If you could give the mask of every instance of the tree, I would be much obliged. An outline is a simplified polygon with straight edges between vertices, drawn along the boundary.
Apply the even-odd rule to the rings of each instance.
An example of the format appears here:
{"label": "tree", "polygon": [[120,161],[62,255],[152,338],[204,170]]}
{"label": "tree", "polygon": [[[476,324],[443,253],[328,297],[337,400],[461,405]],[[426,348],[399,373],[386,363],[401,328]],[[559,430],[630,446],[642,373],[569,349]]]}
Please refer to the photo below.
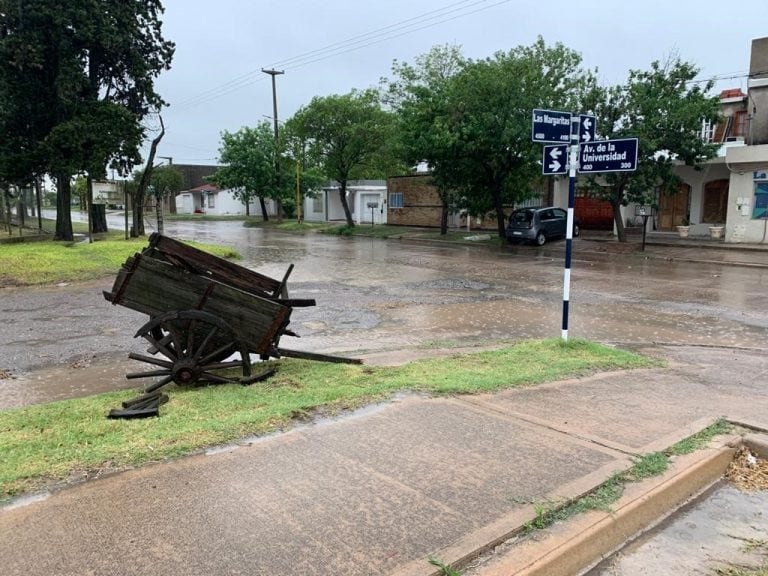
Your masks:
{"label": "tree", "polygon": [[[414,166],[430,157],[435,164],[443,165],[443,160],[449,162],[448,158],[438,160],[442,144],[448,137],[443,126],[436,126],[433,121],[441,113],[448,81],[462,70],[467,63],[458,46],[444,45],[433,47],[428,53],[418,56],[414,65],[394,61],[392,66],[393,80],[381,79],[383,91],[382,99],[397,112],[397,145],[396,152],[408,166]],[[438,169],[434,181],[442,205],[440,227],[442,236],[447,234],[449,213],[456,208],[458,199],[455,190],[450,183],[443,183],[443,170]]]}
{"label": "tree", "polygon": [[663,64],[656,60],[647,71],[631,70],[626,84],[603,89],[595,89],[590,97],[597,119],[597,128],[601,138],[638,137],[638,165],[636,171],[605,174],[600,179],[590,178],[589,190],[592,195],[611,203],[619,242],[626,242],[626,235],[620,208],[630,202],[649,204],[657,202],[657,194],[673,194],[678,191],[681,181],[674,171],[675,166],[681,164],[697,167],[716,154],[718,145],[705,142],[700,136],[702,121],[717,122],[719,115],[718,98],[706,95],[712,87],[712,82],[702,84],[693,82],[699,71],[693,64],[672,57]]}
{"label": "tree", "polygon": [[134,185],[129,188],[129,193],[132,199],[132,219],[133,225],[131,231],[131,237],[140,237],[145,235],[144,220],[144,204],[149,187],[154,166],[154,159],[156,155],[157,148],[165,133],[165,127],[161,116],[159,116],[160,127],[160,132],[152,139],[148,156],[144,169],[140,171],[139,176]]}
{"label": "tree", "polygon": [[[281,199],[286,195],[285,185],[278,190],[275,157],[279,153],[269,121],[261,121],[255,128],[243,127],[238,132],[232,133],[226,131],[222,133],[222,142],[219,150],[220,160],[224,165],[216,171],[211,180],[220,187],[232,189],[233,195],[246,206],[246,215],[250,215],[250,203],[256,197],[260,198],[263,220],[269,221],[264,198]],[[289,186],[290,182],[284,183]]]}
{"label": "tree", "polygon": [[390,147],[394,128],[393,116],[381,108],[377,92],[371,90],[351,92],[347,94],[313,98],[309,104],[301,108],[289,122],[293,131],[305,139],[308,145],[308,154],[318,161],[326,175],[339,183],[339,195],[348,227],[353,227],[354,223],[346,196],[348,182],[352,179],[381,174],[389,163],[385,159],[393,157]]}
{"label": "tree", "polygon": [[154,167],[151,174],[148,190],[155,199],[157,222],[157,229],[160,234],[164,234],[163,211],[163,203],[166,198],[179,191],[184,187],[183,177],[180,171],[175,167],[171,165]]}
{"label": "tree", "polygon": [[[0,85],[10,88],[5,95],[8,105],[3,120],[4,126],[30,126],[20,132],[19,141],[4,149],[7,158],[21,155],[23,171],[35,176],[42,168],[56,175],[58,191],[57,239],[71,239],[69,176],[83,171],[90,179],[102,177],[108,164],[125,175],[140,160],[139,147],[145,135],[142,121],[148,113],[159,110],[164,103],[154,89],[154,78],[170,66],[174,45],[162,38],[160,18],[163,10],[160,0],[75,0],[64,3],[53,0],[37,0],[33,2],[4,2],[0,35],[0,52],[9,59],[7,65],[0,67]],[[23,99],[31,97],[42,100],[38,106],[25,105]]]}
{"label": "tree", "polygon": [[432,169],[433,177],[439,189],[453,191],[471,214],[480,214],[492,210],[496,212],[499,237],[505,236],[504,205],[525,199],[531,195],[531,183],[539,177],[541,148],[531,142],[531,111],[535,108],[572,109],[594,81],[593,73],[580,69],[581,58],[577,53],[558,43],[550,48],[540,37],[532,46],[515,48],[507,52],[499,52],[483,60],[460,62],[458,71],[443,81],[416,86],[401,108],[402,124],[414,151],[419,150]]}

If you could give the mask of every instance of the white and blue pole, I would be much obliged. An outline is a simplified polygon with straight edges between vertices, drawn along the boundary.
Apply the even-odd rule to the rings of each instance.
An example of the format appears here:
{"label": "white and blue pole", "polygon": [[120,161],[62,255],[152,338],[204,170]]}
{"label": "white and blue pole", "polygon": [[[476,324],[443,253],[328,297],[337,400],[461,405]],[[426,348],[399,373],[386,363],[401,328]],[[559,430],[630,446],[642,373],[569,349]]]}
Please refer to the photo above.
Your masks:
{"label": "white and blue pole", "polygon": [[571,137],[571,144],[569,150],[569,185],[567,218],[565,263],[564,274],[563,297],[562,332],[562,340],[567,343],[568,337],[568,328],[571,270],[574,216],[575,192],[579,145],[579,116],[572,118]]}

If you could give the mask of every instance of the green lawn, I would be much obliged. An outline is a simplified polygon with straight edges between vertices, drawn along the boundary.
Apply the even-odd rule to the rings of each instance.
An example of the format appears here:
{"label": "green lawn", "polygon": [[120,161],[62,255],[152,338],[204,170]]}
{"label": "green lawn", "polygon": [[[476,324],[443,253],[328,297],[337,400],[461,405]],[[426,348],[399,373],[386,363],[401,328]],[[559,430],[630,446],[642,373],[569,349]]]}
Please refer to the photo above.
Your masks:
{"label": "green lawn", "polygon": [[250,436],[263,434],[285,427],[293,419],[306,417],[316,410],[332,414],[386,398],[397,391],[410,390],[439,394],[459,394],[485,392],[530,385],[607,370],[639,368],[660,365],[657,361],[618,349],[582,341],[525,341],[503,349],[420,361],[399,367],[377,367],[323,363],[286,359],[273,363],[278,373],[265,382],[246,387],[234,384],[207,388],[189,389],[167,386],[171,402],[161,407],[161,417],[141,420],[108,420],[105,415],[137,392],[122,391],[0,412],[0,501],[78,473],[121,468],[188,454],[200,449]]}
{"label": "green lawn", "polygon": [[[148,245],[148,238],[142,238],[125,240],[116,233],[110,233],[107,238],[90,244],[86,241],[76,243],[56,242],[52,240],[6,244],[0,245],[0,286],[34,285],[78,281],[97,278],[112,274],[116,274],[123,262],[134,253],[139,252]],[[236,253],[225,247],[190,243],[196,246],[217,255],[230,258],[238,257]]]}

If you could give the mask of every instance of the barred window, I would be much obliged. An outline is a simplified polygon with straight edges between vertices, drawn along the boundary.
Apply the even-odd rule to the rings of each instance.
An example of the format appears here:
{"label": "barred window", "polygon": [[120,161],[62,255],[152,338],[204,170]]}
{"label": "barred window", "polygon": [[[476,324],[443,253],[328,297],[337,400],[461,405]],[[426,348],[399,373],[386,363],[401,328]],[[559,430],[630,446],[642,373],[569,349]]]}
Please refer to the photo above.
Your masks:
{"label": "barred window", "polygon": [[389,193],[389,208],[404,208],[404,202],[403,193]]}

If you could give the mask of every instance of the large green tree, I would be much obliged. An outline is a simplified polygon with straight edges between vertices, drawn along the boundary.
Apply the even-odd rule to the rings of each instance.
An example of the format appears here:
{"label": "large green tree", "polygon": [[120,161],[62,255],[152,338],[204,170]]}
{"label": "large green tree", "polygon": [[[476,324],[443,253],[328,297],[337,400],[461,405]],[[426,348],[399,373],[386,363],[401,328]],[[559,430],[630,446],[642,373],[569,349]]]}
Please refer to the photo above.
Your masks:
{"label": "large green tree", "polygon": [[355,226],[346,195],[349,180],[386,175],[393,168],[390,159],[394,158],[391,146],[394,136],[394,116],[382,109],[377,92],[373,90],[351,91],[347,94],[313,98],[309,104],[301,108],[289,121],[292,131],[306,140],[309,155],[318,161],[326,175],[339,183],[339,195],[348,227]]}
{"label": "large green tree", "polygon": [[[175,46],[162,38],[160,17],[163,11],[160,0],[74,0],[62,3],[56,0],[3,0],[0,4],[0,51],[6,59],[0,70],[1,100],[8,104],[3,109],[2,127],[30,126],[19,132],[18,142],[0,149],[4,157],[0,167],[15,155],[23,158],[22,171],[33,175],[43,170],[55,175],[58,187],[57,239],[70,239],[72,235],[69,211],[71,173],[86,172],[90,178],[102,177],[107,164],[125,174],[140,160],[139,148],[145,135],[142,120],[151,112],[159,110],[164,103],[154,88],[154,78],[170,65]],[[24,98],[40,98],[40,104],[24,105]]]}
{"label": "large green tree", "polygon": [[504,205],[525,199],[531,195],[531,185],[540,175],[541,147],[531,142],[531,112],[535,107],[562,110],[578,109],[580,100],[594,82],[593,73],[582,70],[580,55],[560,44],[549,46],[540,38],[532,45],[516,47],[508,52],[499,52],[486,59],[460,62],[459,70],[444,80],[416,85],[401,108],[402,124],[414,151],[419,151],[431,169],[439,189],[454,191],[472,215],[492,211],[496,212],[498,233],[502,238],[505,233]]}
{"label": "large green tree", "polygon": [[717,97],[707,95],[713,84],[693,82],[699,72],[694,64],[670,57],[665,63],[653,62],[647,71],[630,70],[628,83],[607,88],[595,88],[588,100],[597,117],[597,131],[600,138],[609,139],[625,137],[638,137],[638,165],[636,171],[605,174],[599,178],[591,178],[589,189],[592,195],[607,201],[612,205],[618,240],[627,241],[620,207],[630,202],[652,204],[656,202],[659,194],[677,194],[681,181],[674,168],[681,164],[697,167],[716,154],[718,145],[705,142],[701,137],[702,121],[718,122],[719,106]]}
{"label": "large green tree", "polygon": [[[290,182],[282,178],[278,180],[276,171],[279,167],[275,159],[280,152],[271,125],[268,121],[262,121],[254,127],[244,127],[234,133],[224,131],[219,152],[219,161],[224,164],[210,180],[221,187],[232,189],[234,196],[246,206],[246,215],[250,214],[250,202],[255,198],[259,197],[264,221],[269,219],[263,198],[270,198],[281,202],[289,192]],[[278,189],[278,181],[281,185]]]}
{"label": "large green tree", "polygon": [[449,213],[456,209],[459,199],[456,194],[455,183],[444,178],[445,171],[442,167],[453,160],[445,144],[450,138],[447,125],[433,122],[445,111],[448,82],[463,70],[467,62],[457,45],[440,45],[432,48],[428,53],[418,56],[413,64],[395,61],[392,67],[392,79],[382,79],[382,100],[397,113],[397,135],[395,151],[408,166],[415,166],[429,158],[434,172],[433,180],[441,202],[441,234],[447,234]]}

